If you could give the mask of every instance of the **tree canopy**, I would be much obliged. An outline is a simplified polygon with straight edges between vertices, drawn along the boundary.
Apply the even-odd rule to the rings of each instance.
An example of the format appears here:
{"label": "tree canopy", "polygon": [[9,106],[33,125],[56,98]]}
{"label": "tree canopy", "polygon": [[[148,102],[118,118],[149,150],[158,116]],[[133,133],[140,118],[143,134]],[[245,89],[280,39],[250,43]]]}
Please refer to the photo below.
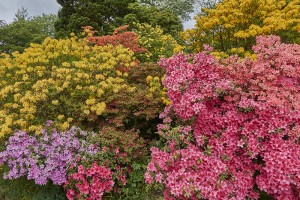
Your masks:
{"label": "tree canopy", "polygon": [[171,10],[171,11],[182,19],[182,21],[186,21],[190,19],[190,14],[193,13],[194,9],[194,4],[197,2],[194,0],[140,0],[138,2],[143,3],[141,4],[147,5],[154,6],[160,9],[167,9]]}
{"label": "tree canopy", "polygon": [[183,30],[183,26],[181,21],[179,17],[170,10],[168,9],[160,9],[154,6],[146,6],[139,3],[131,3],[133,4],[129,4],[128,8],[130,9],[131,13],[125,16],[124,19],[124,23],[127,24],[132,24],[133,22],[140,23],[145,23],[149,24],[154,27],[158,25],[159,26],[163,29],[164,33],[169,34],[170,34],[175,37],[177,36],[179,32]]}
{"label": "tree canopy", "polygon": [[55,25],[56,33],[58,37],[68,36],[69,34],[73,32],[77,34],[82,32],[82,26],[91,26],[96,30],[98,35],[111,35],[116,28],[126,24],[133,24],[133,22],[140,23],[147,23],[153,26],[159,25],[164,31],[166,33],[172,34],[173,36],[178,35],[179,32],[183,30],[182,22],[179,15],[175,12],[173,12],[173,8],[163,7],[154,3],[148,4],[144,3],[140,3],[135,0],[102,0],[98,1],[90,0],[56,0],[62,7],[58,13],[58,19]]}
{"label": "tree canopy", "polygon": [[124,16],[130,13],[128,6],[129,3],[134,3],[136,0],[97,0],[99,1],[91,0],[56,0],[62,6],[58,13],[58,19],[55,24],[55,28],[57,32],[57,36],[61,37],[69,35],[71,32],[78,33],[82,31],[81,27],[89,25],[93,27],[97,30],[100,35],[103,35],[112,33],[114,29],[122,25],[122,20]]}
{"label": "tree canopy", "polygon": [[21,52],[27,47],[29,47],[30,43],[39,43],[43,41],[46,37],[50,36],[54,36],[54,22],[56,19],[56,15],[48,15],[44,14],[40,16],[29,17],[28,13],[26,9],[22,8],[21,10],[19,9],[15,16],[14,22],[8,24],[3,20],[0,26],[0,52],[11,53],[15,51]]}

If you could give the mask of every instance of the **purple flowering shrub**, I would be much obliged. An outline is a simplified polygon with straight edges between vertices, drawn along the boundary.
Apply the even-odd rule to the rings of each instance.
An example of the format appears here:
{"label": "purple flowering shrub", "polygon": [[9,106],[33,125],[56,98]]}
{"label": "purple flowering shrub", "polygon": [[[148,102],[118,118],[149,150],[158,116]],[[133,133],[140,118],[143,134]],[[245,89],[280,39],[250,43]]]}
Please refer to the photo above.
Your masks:
{"label": "purple flowering shrub", "polygon": [[58,131],[51,126],[51,121],[43,129],[41,134],[37,136],[36,135],[32,136],[23,131],[16,131],[8,140],[6,144],[6,149],[2,152],[0,152],[0,163],[7,165],[9,171],[3,175],[5,179],[16,179],[22,176],[27,176],[27,179],[34,180],[37,185],[45,185],[50,180],[57,185],[61,185],[65,183],[67,178],[67,166],[75,161],[79,158],[80,152],[85,152],[92,154],[97,152],[97,148],[92,145],[87,145],[85,138],[87,136],[87,132],[83,131],[79,128],[73,127],[66,131],[62,132]]}
{"label": "purple flowering shrub", "polygon": [[26,176],[28,180],[34,180],[35,184],[40,185],[46,185],[49,181],[55,185],[64,185],[65,190],[69,199],[80,199],[83,195],[85,198],[100,199],[104,195],[102,194],[112,192],[118,195],[123,195],[124,191],[133,184],[145,185],[143,178],[144,172],[136,174],[136,166],[146,169],[147,157],[146,141],[142,138],[133,130],[124,131],[109,127],[104,127],[100,132],[86,132],[77,127],[73,127],[65,131],[58,131],[49,121],[44,127],[40,135],[31,135],[21,130],[14,133],[6,142],[4,151],[0,152],[0,164],[4,166],[5,171],[4,175],[4,179],[15,179]]}

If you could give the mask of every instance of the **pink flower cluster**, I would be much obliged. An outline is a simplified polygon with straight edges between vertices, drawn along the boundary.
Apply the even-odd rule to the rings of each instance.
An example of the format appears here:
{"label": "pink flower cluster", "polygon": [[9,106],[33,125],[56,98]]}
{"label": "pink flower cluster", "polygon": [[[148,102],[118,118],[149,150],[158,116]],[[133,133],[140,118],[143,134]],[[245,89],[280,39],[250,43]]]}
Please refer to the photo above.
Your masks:
{"label": "pink flower cluster", "polygon": [[112,188],[114,186],[114,182],[112,179],[113,174],[110,170],[110,169],[102,166],[98,166],[98,164],[94,162],[90,169],[84,169],[83,165],[79,165],[78,167],[78,171],[75,173],[68,176],[68,181],[65,185],[65,187],[69,187],[67,186],[73,181],[77,182],[75,184],[75,189],[71,188],[70,187],[67,191],[67,198],[70,200],[76,199],[97,200],[101,200],[104,193],[105,192],[109,192]]}
{"label": "pink flower cluster", "polygon": [[290,108],[299,109],[300,107],[300,95],[299,90],[300,78],[300,50],[299,45],[293,44],[285,44],[280,42],[280,37],[276,36],[271,36],[267,37],[259,36],[257,39],[257,45],[253,47],[254,52],[257,56],[257,60],[253,61],[249,59],[240,59],[236,57],[232,57],[224,61],[224,65],[222,66],[223,72],[226,78],[234,81],[242,90],[243,95],[251,95],[251,98],[267,102],[271,105],[278,106],[286,106]]}
{"label": "pink flower cluster", "polygon": [[[159,132],[169,141],[164,149],[152,148],[152,156],[145,175],[146,182],[150,184],[155,182],[163,185],[165,189],[164,193],[165,199],[243,199],[247,197],[251,199],[259,199],[256,187],[277,199],[285,199],[296,200],[300,198],[300,144],[300,132],[299,125],[300,119],[299,104],[300,46],[281,44],[277,36],[257,37],[257,45],[253,48],[257,56],[257,60],[243,59],[232,57],[219,64],[207,52],[203,52],[193,57],[180,54],[169,59],[164,59],[159,63],[166,68],[166,76],[164,82],[171,104],[161,116],[165,119],[164,124],[159,126]],[[183,124],[177,123],[177,127],[171,127],[175,122],[179,122],[179,117]],[[172,118],[177,120],[172,122]]]}

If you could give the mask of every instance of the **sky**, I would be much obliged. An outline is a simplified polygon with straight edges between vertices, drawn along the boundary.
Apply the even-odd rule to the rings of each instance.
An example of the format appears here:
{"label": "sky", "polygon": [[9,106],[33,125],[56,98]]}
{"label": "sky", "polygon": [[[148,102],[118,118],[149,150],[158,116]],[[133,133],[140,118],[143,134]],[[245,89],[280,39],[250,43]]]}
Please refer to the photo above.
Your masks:
{"label": "sky", "polygon": [[[49,14],[57,14],[58,10],[59,10],[60,6],[56,1],[57,0],[0,0],[0,20],[4,20],[8,23],[12,22],[14,18],[17,11],[23,7],[28,10],[29,16],[41,15],[42,13]],[[185,23],[184,24],[184,28],[191,28],[193,27],[195,22],[194,20],[191,20]]]}

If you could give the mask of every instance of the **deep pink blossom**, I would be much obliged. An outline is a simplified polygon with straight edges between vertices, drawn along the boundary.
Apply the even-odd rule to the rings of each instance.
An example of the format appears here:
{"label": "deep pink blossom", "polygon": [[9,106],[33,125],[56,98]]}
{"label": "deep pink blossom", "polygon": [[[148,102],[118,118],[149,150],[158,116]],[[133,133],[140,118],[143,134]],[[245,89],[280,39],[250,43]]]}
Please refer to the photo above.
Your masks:
{"label": "deep pink blossom", "polygon": [[[257,56],[257,60],[243,59],[234,56],[222,61],[222,64],[218,63],[206,51],[193,56],[180,54],[169,59],[160,60],[160,65],[166,69],[166,74],[163,84],[168,90],[168,96],[171,103],[159,117],[165,119],[163,124],[158,126],[159,134],[167,139],[167,145],[162,149],[152,148],[151,160],[148,165],[145,177],[147,183],[151,184],[155,182],[163,185],[165,189],[164,194],[165,199],[243,199],[247,197],[251,199],[259,199],[255,186],[277,199],[299,199],[300,183],[300,131],[299,127],[300,117],[300,92],[300,45],[281,44],[278,36],[257,37],[257,44],[253,49]],[[174,127],[174,121],[177,117],[183,121]]]}

